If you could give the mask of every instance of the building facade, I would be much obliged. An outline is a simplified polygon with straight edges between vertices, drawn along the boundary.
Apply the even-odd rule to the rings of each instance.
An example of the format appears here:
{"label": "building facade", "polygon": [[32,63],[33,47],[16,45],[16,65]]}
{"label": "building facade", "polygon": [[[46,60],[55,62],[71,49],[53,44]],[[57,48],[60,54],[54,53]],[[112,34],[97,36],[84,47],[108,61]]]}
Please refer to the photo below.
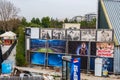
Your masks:
{"label": "building facade", "polygon": [[76,16],[72,18],[71,21],[73,21],[80,22],[85,20],[85,17],[83,16]]}
{"label": "building facade", "polygon": [[94,20],[92,19],[96,19],[96,14],[92,13],[88,14],[85,14],[85,20],[88,21],[88,22]]}
{"label": "building facade", "polygon": [[64,23],[63,25],[63,29],[80,29],[80,23]]}

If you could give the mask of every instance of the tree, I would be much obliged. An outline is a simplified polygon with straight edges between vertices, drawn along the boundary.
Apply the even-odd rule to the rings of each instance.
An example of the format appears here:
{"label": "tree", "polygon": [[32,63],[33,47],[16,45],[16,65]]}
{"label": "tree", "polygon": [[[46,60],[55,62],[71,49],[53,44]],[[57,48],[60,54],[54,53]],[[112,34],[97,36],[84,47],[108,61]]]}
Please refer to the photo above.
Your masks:
{"label": "tree", "polygon": [[39,18],[35,18],[33,17],[30,23],[29,23],[31,27],[40,27],[41,25]]}
{"label": "tree", "polygon": [[27,62],[26,64],[25,55],[25,37],[24,28],[23,27],[19,27],[19,36],[17,45],[16,50],[16,62],[17,66],[26,66]]}
{"label": "tree", "polygon": [[8,21],[7,22],[9,25],[8,30],[15,31],[17,31],[15,30],[19,28],[18,27],[20,24],[20,20],[18,19],[13,18],[15,19],[11,19]]}
{"label": "tree", "polygon": [[31,23],[36,23],[36,21],[34,17],[33,17],[31,21]]}
{"label": "tree", "polygon": [[21,21],[21,24],[25,26],[28,26],[28,24],[25,17],[23,17]]}
{"label": "tree", "polygon": [[68,19],[66,18],[65,17],[64,23],[69,23]]}
{"label": "tree", "polygon": [[36,24],[40,25],[41,24],[39,18],[36,18]]}
{"label": "tree", "polygon": [[81,21],[80,24],[81,25],[80,28],[83,29],[88,29],[88,22],[86,21]]}
{"label": "tree", "polygon": [[15,5],[10,2],[11,1],[4,0],[0,0],[0,16],[1,26],[4,31],[10,30],[8,29],[9,25],[8,22],[10,19],[14,19],[18,17],[18,15],[17,15],[19,11],[19,9],[14,6]]}
{"label": "tree", "polygon": [[92,19],[94,20],[87,22],[89,21],[82,21],[80,22],[81,26],[81,29],[96,29],[96,19]]}
{"label": "tree", "polygon": [[42,25],[44,28],[49,28],[50,26],[50,18],[48,17],[44,17],[41,19]]}
{"label": "tree", "polygon": [[96,27],[96,19],[93,19],[93,20],[89,22],[89,24],[91,27],[91,28],[95,29]]}

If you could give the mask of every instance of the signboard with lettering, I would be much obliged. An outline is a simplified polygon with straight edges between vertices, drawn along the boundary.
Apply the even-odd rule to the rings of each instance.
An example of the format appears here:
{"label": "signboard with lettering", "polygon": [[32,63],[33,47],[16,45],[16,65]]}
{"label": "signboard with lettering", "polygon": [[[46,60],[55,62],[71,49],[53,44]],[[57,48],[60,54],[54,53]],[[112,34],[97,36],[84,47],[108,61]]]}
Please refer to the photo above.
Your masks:
{"label": "signboard with lettering", "polygon": [[96,49],[97,56],[104,57],[113,57],[114,47],[114,43],[105,43],[99,42],[96,44],[97,50]]}
{"label": "signboard with lettering", "polygon": [[71,69],[70,80],[80,80],[80,58],[72,58],[71,61]]}

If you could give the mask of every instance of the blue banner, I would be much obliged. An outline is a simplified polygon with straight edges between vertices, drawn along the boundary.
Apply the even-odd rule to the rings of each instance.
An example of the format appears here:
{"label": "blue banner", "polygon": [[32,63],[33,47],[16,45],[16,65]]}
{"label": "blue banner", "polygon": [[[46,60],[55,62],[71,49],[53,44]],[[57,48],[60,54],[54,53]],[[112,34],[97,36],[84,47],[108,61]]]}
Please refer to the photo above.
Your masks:
{"label": "blue banner", "polygon": [[71,61],[71,69],[70,80],[80,80],[80,58],[72,58]]}

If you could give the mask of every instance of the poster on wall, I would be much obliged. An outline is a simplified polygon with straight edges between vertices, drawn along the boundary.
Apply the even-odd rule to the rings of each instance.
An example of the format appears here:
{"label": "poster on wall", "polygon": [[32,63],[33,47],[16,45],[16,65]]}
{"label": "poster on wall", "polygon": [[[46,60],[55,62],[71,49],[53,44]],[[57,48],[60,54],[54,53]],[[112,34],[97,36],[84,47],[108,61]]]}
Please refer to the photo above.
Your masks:
{"label": "poster on wall", "polygon": [[34,51],[37,52],[46,52],[47,51],[46,44],[47,41],[46,40],[36,39],[31,39],[30,42],[30,50],[34,52]]}
{"label": "poster on wall", "polygon": [[80,39],[80,30],[67,30],[67,37],[66,35],[67,40],[72,41],[79,41]]}
{"label": "poster on wall", "polygon": [[97,56],[104,57],[112,57],[113,59],[114,47],[114,43],[103,43],[100,42],[96,43],[96,49],[97,47],[96,54]]}
{"label": "poster on wall", "polygon": [[48,40],[48,52],[51,53],[65,53],[66,49],[66,41],[62,40]]}
{"label": "poster on wall", "polygon": [[65,35],[65,30],[63,29],[54,29],[53,32],[52,38],[55,39],[64,40],[66,38]]}
{"label": "poster on wall", "polygon": [[41,34],[40,32],[41,36],[41,39],[52,39],[52,29],[41,29]]}
{"label": "poster on wall", "polygon": [[113,62],[114,62],[113,58],[101,58],[103,59],[102,62],[103,63],[102,66],[102,72],[103,76],[106,76],[106,72],[105,74],[106,71],[111,72],[113,72],[113,64],[114,66]]}
{"label": "poster on wall", "polygon": [[48,66],[54,66],[61,67],[62,65],[62,56],[66,55],[64,54],[56,53],[58,54],[48,53]]}
{"label": "poster on wall", "polygon": [[89,47],[88,42],[74,41],[68,41],[68,53],[71,54],[80,55],[84,55],[82,56],[88,55],[88,51]]}
{"label": "poster on wall", "polygon": [[96,30],[94,29],[91,29],[87,30],[81,30],[81,41],[96,41]]}
{"label": "poster on wall", "polygon": [[31,29],[30,28],[26,28],[25,30],[25,34],[26,36],[30,36],[31,34]]}
{"label": "poster on wall", "polygon": [[40,31],[39,33],[39,28],[31,28],[31,38],[35,39],[33,38],[39,39],[40,35],[39,36]]}
{"label": "poster on wall", "polygon": [[97,41],[101,41],[102,43],[102,41],[107,42],[113,41],[113,31],[111,30],[98,30],[97,33]]}
{"label": "poster on wall", "polygon": [[31,64],[33,64],[44,65],[45,63],[45,53],[35,52],[33,53],[31,53],[31,58],[30,56],[31,60]]}

